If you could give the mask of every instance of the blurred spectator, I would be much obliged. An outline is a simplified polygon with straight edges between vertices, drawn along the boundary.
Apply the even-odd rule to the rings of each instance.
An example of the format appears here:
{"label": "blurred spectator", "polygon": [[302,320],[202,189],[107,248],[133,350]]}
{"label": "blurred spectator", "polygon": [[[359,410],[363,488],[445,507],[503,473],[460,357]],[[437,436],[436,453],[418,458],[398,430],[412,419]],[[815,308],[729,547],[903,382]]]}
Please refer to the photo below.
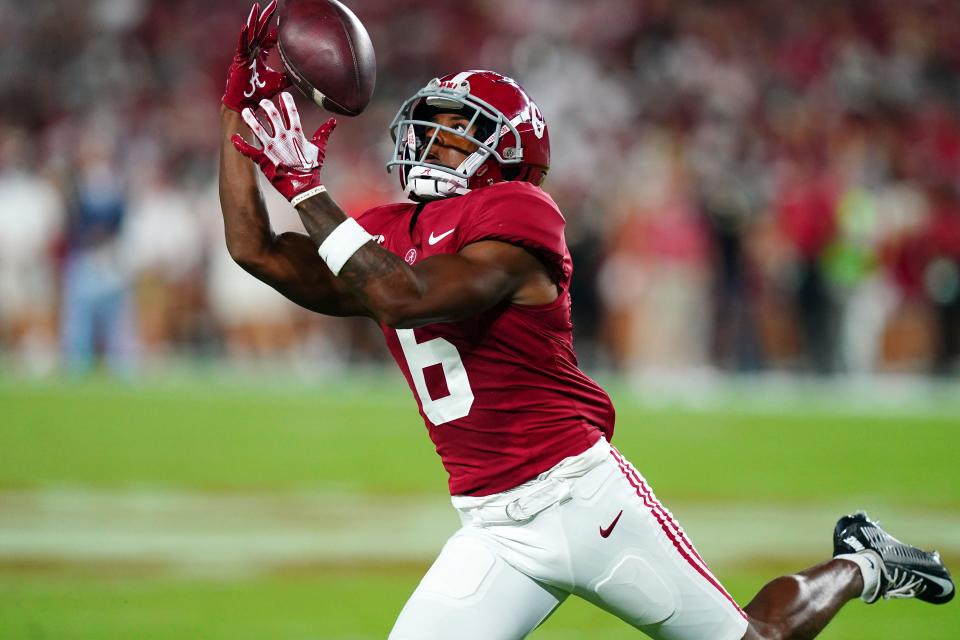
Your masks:
{"label": "blurred spectator", "polygon": [[[210,297],[211,308],[220,321],[224,334],[226,353],[233,363],[247,368],[272,359],[289,358],[291,350],[296,348],[299,336],[291,331],[297,307],[267,285],[253,278],[237,265],[228,254],[221,232],[209,237],[210,267],[206,284]],[[274,229],[278,233],[302,228],[295,210],[286,200],[268,188],[265,193]],[[208,209],[209,215],[219,220],[219,203],[212,192]]]}
{"label": "blurred spectator", "polygon": [[608,213],[617,221],[608,237],[607,260],[599,275],[602,301],[610,311],[609,342],[614,364],[625,370],[650,369],[684,369],[701,365],[706,359],[707,314],[702,307],[707,285],[705,266],[706,241],[704,228],[690,197],[682,164],[678,162],[674,140],[650,136],[636,154],[624,163],[624,170],[634,174],[632,188],[625,187]]}
{"label": "blurred spectator", "polygon": [[941,186],[936,192],[930,217],[925,233],[928,254],[923,276],[925,290],[934,307],[938,332],[933,363],[933,372],[939,374],[955,373],[960,363],[960,198],[954,188]]}
{"label": "blurred spectator", "polygon": [[831,373],[835,368],[835,340],[836,312],[823,263],[825,250],[835,238],[836,230],[837,185],[834,176],[815,166],[811,159],[804,159],[794,165],[784,167],[775,196],[775,206],[781,232],[787,241],[794,260],[792,279],[789,284],[794,316],[798,319],[810,367],[817,373]]}
{"label": "blurred spectator", "polygon": [[199,217],[184,180],[175,181],[163,158],[147,156],[137,162],[136,188],[131,197],[123,241],[126,268],[129,276],[133,276],[137,324],[144,364],[162,363],[180,347],[190,344],[195,323],[202,312],[205,299],[204,276],[206,244]]}
{"label": "blurred spectator", "polygon": [[57,363],[56,301],[55,248],[63,222],[64,213],[62,200],[54,184],[33,166],[29,141],[23,132],[4,130],[0,135],[0,346],[5,346],[14,358],[15,369],[29,375],[43,375],[53,371]]}
{"label": "blurred spectator", "polygon": [[135,366],[137,346],[132,301],[130,297],[131,271],[125,257],[121,240],[128,205],[124,173],[109,128],[92,124],[79,139],[75,164],[68,178],[68,220],[61,323],[61,336],[67,368],[72,374],[87,373],[93,368],[98,351],[102,351],[109,368],[117,375],[129,375]]}

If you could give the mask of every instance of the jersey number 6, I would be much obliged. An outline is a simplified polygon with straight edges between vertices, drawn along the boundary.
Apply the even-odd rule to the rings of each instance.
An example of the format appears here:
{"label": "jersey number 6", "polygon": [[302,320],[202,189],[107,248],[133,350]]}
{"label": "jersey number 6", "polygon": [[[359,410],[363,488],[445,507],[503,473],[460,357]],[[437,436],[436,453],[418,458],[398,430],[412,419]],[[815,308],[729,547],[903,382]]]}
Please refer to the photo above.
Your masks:
{"label": "jersey number 6", "polygon": [[[474,401],[474,397],[465,368],[459,354],[454,345],[442,338],[434,338],[418,344],[412,329],[397,329],[396,332],[424,413],[431,423],[439,425],[467,416]],[[449,394],[439,399],[432,399],[427,388],[424,370],[437,364],[441,365]]]}

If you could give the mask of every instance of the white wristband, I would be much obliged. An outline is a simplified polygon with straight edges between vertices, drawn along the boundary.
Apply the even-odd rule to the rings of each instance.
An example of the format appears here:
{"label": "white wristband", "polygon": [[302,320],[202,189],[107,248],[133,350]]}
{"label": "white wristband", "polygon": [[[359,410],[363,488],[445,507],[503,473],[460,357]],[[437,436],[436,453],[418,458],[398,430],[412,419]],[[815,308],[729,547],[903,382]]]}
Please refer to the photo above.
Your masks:
{"label": "white wristband", "polygon": [[309,198],[327,191],[326,186],[320,185],[295,196],[290,201],[294,207]]}
{"label": "white wristband", "polygon": [[320,245],[318,251],[319,255],[326,263],[333,275],[338,276],[340,271],[349,258],[373,237],[368,233],[352,218],[348,217],[334,229]]}

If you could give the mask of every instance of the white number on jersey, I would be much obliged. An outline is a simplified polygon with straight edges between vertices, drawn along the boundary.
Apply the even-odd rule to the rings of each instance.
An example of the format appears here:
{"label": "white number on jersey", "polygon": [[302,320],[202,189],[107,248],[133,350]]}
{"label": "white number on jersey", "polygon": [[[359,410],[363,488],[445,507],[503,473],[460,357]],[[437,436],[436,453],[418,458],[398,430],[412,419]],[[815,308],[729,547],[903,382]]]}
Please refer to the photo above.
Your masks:
{"label": "white number on jersey", "polygon": [[[443,338],[434,338],[418,344],[412,329],[397,329],[396,332],[425,415],[435,425],[440,425],[468,415],[474,401],[474,397],[463,363],[455,346]],[[424,374],[426,368],[437,364],[441,365],[449,395],[435,400],[430,397]]]}

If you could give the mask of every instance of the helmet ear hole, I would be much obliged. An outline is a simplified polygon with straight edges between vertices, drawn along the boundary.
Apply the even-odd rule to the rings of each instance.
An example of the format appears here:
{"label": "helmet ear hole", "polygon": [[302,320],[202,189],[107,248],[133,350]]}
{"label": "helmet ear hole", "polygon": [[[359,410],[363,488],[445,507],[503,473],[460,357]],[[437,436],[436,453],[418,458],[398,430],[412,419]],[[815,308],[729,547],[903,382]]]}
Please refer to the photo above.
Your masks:
{"label": "helmet ear hole", "polygon": [[536,186],[540,186],[544,181],[547,173],[545,169],[529,165],[520,165],[518,166],[503,166],[501,169],[501,175],[505,181],[517,181],[528,182]]}
{"label": "helmet ear hole", "polygon": [[520,176],[522,171],[527,174],[529,168],[518,166],[503,166],[501,169],[501,176],[507,181],[512,181],[517,180]]}

